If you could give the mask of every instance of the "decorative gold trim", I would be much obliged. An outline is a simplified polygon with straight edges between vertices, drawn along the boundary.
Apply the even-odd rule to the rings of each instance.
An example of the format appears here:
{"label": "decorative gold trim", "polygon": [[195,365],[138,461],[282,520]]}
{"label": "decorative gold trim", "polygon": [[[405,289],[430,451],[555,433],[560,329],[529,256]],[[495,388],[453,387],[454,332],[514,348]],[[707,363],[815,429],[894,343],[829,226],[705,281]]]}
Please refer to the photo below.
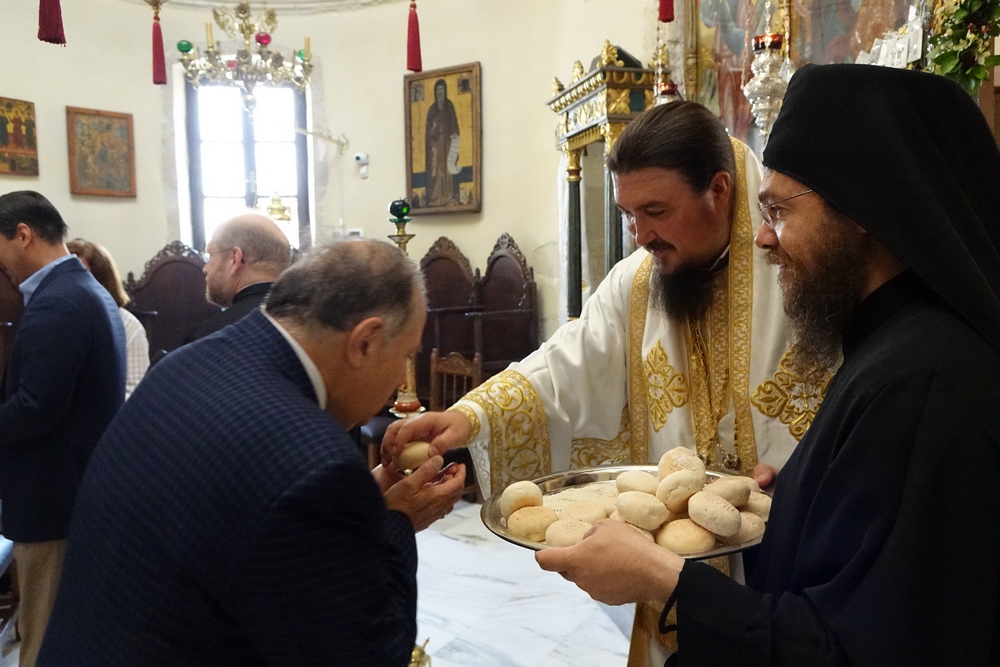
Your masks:
{"label": "decorative gold trim", "polygon": [[624,62],[620,60],[619,61],[617,48],[611,44],[610,40],[605,40],[604,43],[601,54],[599,67],[615,66],[620,67],[624,67]]}
{"label": "decorative gold trim", "polygon": [[575,150],[567,150],[568,164],[566,170],[567,178],[567,182],[579,182],[582,180],[581,173],[581,167],[582,149],[577,149]]}
{"label": "decorative gold trim", "polygon": [[[689,381],[697,451],[707,464],[725,466],[747,475],[757,463],[757,456],[749,394],[752,310],[753,306],[753,230],[746,190],[746,145],[732,138],[737,170],[733,193],[735,201],[729,252],[729,266],[720,275],[720,281],[728,280],[714,284],[712,304],[703,322],[687,322],[685,337],[689,366]],[[734,409],[734,451],[725,455],[723,461],[719,461],[720,449],[717,424],[729,411],[731,402]]]}
{"label": "decorative gold trim", "polygon": [[536,478],[551,472],[551,445],[546,413],[542,401],[526,377],[515,371],[505,370],[487,381],[464,397],[480,406],[487,415],[490,427],[490,442],[489,446],[491,485],[491,493],[501,492],[510,482]]}
{"label": "decorative gold trim", "polygon": [[574,62],[572,77],[570,82],[574,84],[577,83],[584,78],[585,74],[584,66],[581,61],[578,60]]}
{"label": "decorative gold trim", "polygon": [[565,90],[565,86],[557,77],[553,77],[553,95],[557,95]]}
{"label": "decorative gold trim", "polygon": [[631,89],[615,89],[609,88],[607,91],[607,114],[626,114],[630,113],[630,99]]}
{"label": "decorative gold trim", "polygon": [[683,77],[684,81],[684,99],[692,101],[698,101],[698,27],[700,23],[699,0],[687,0],[686,7],[688,33],[686,37],[686,46],[684,57]]}
{"label": "decorative gold trim", "polygon": [[640,265],[632,281],[629,309],[629,387],[628,402],[631,431],[631,464],[641,464],[649,462],[649,426],[645,370],[642,361],[642,346],[648,308],[649,282],[653,264],[652,256],[647,256]]}
{"label": "decorative gold trim", "polygon": [[771,379],[764,382],[756,389],[752,397],[752,403],[766,416],[776,418],[789,427],[789,432],[798,441],[805,434],[812,422],[823,400],[834,374],[824,367],[804,367],[796,355],[794,345],[781,359],[778,370]]}
{"label": "decorative gold trim", "polygon": [[740,473],[749,474],[757,463],[757,452],[749,398],[749,388],[753,299],[753,265],[754,231],[750,212],[745,163],[747,146],[738,140],[731,138],[735,156],[737,175],[734,192],[736,199],[730,249],[729,272],[730,332],[729,359],[730,377],[735,409],[735,449],[740,461]]}
{"label": "decorative gold trim", "polygon": [[616,141],[626,127],[626,123],[606,123],[600,126],[600,131],[605,143],[605,155],[609,155]]}
{"label": "decorative gold trim", "polygon": [[600,141],[603,139],[601,127],[596,125],[592,127],[577,133],[570,137],[566,137],[563,146],[563,150],[574,150],[581,149],[593,142]]}
{"label": "decorative gold trim", "polygon": [[478,437],[481,430],[481,422],[476,412],[468,406],[458,403],[449,408],[445,411],[456,411],[466,417],[470,424],[470,434],[464,445],[466,447],[470,446]]}
{"label": "decorative gold trim", "polygon": [[631,438],[628,405],[623,408],[618,436],[611,440],[606,440],[594,438],[584,438],[574,439],[571,444],[570,465],[576,468],[618,464],[625,464],[629,462],[629,443]]}
{"label": "decorative gold trim", "polygon": [[659,340],[650,350],[643,362],[650,409],[650,419],[654,429],[657,433],[666,423],[667,415],[675,408],[683,407],[688,401],[689,390],[683,373],[677,371],[669,362],[668,357]]}

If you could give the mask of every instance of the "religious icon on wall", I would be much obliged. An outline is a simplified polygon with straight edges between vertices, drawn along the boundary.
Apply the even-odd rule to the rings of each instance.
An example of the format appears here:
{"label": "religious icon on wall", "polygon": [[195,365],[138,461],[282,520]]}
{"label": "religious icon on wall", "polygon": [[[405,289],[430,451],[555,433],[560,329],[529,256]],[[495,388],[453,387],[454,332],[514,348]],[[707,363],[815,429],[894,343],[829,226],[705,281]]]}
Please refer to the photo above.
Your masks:
{"label": "religious icon on wall", "polygon": [[39,175],[35,111],[33,102],[0,97],[0,175],[18,175],[35,176]]}
{"label": "religious icon on wall", "polygon": [[466,212],[481,211],[481,192],[482,186],[481,157],[480,64],[476,62],[455,67],[409,74],[404,77],[404,113],[406,128],[406,153],[407,197],[412,207],[411,214]]}
{"label": "religious icon on wall", "polygon": [[[688,97],[703,104],[719,116],[731,135],[746,141],[753,130],[750,108],[741,88],[751,76],[752,38],[765,32],[784,33],[785,13],[792,3],[778,0],[769,3],[764,0],[688,0],[697,24],[689,34],[696,35],[696,43],[687,47],[697,55],[686,62],[696,63],[694,72],[686,72],[685,80],[695,84],[695,95],[688,91]],[[870,52],[874,41],[888,31],[901,27],[907,20],[909,5],[908,0],[804,0],[795,3],[790,15],[790,58],[795,65],[855,62],[860,52]]]}
{"label": "religious icon on wall", "polygon": [[67,107],[67,127],[71,193],[93,195],[127,197],[136,197],[133,125],[131,114]]}

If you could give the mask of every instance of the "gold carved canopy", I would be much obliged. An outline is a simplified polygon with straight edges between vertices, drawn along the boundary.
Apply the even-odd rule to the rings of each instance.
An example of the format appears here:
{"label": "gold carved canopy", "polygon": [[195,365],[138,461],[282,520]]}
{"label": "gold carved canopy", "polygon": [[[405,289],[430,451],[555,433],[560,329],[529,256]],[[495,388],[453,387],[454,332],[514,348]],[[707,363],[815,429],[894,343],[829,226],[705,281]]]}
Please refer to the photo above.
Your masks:
{"label": "gold carved canopy", "polygon": [[654,70],[642,67],[638,61],[606,40],[600,56],[596,58],[589,73],[584,71],[582,63],[576,61],[573,77],[568,87],[555,79],[555,95],[547,104],[559,116],[556,132],[556,145],[564,150],[575,151],[593,142],[604,140],[606,154],[625,126],[646,109],[653,105]]}

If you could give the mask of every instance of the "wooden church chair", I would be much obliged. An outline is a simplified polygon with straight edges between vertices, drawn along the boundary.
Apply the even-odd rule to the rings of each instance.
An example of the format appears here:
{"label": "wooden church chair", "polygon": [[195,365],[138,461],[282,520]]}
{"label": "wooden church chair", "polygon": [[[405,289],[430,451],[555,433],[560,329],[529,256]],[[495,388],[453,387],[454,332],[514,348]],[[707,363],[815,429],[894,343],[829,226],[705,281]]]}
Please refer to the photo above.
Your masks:
{"label": "wooden church chair", "polygon": [[130,271],[124,286],[132,301],[128,307],[140,320],[146,329],[151,357],[172,351],[186,342],[187,337],[206,319],[221,309],[207,300],[205,276],[202,271],[205,262],[202,253],[177,240],[166,246],[146,264],[142,275],[137,281]]}
{"label": "wooden church chair", "polygon": [[488,378],[503,370],[512,362],[519,361],[539,347],[539,320],[536,285],[531,268],[512,237],[504,232],[499,238],[487,262],[487,268],[478,290],[479,308],[466,316],[473,321],[474,350],[482,355],[482,371]]}

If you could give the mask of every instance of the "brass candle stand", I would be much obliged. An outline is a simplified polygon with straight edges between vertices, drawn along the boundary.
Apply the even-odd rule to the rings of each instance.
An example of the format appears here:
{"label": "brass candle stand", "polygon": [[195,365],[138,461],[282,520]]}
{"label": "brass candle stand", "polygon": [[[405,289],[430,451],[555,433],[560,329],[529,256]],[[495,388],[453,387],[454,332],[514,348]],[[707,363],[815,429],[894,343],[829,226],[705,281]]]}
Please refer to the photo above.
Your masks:
{"label": "brass candle stand", "polygon": [[[417,396],[415,374],[415,361],[414,356],[410,355],[407,360],[406,379],[405,384],[398,389],[396,399],[390,413],[399,418],[405,418],[425,411]],[[388,236],[404,254],[408,256],[406,245],[416,235],[407,233],[405,228],[410,219],[405,217],[411,210],[409,203],[401,199],[392,202],[389,206],[389,211],[394,217],[389,219],[396,227],[396,234]]]}

